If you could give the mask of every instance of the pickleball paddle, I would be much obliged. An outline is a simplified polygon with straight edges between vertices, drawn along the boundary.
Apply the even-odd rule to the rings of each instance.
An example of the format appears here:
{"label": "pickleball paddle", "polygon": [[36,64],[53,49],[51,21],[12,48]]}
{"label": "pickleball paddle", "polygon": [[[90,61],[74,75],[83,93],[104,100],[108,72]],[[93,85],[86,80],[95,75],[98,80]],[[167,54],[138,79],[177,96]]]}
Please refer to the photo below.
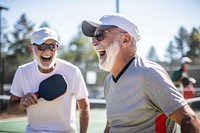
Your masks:
{"label": "pickleball paddle", "polygon": [[62,95],[67,91],[67,84],[65,79],[62,75],[58,74],[55,74],[51,76],[44,80],[40,83],[38,92],[35,93],[38,98],[39,100],[39,98],[43,98],[48,101],[55,100],[53,99],[57,98]]}
{"label": "pickleball paddle", "polygon": [[182,79],[182,83],[184,87],[188,86],[190,83],[189,78],[187,77],[185,77]]}

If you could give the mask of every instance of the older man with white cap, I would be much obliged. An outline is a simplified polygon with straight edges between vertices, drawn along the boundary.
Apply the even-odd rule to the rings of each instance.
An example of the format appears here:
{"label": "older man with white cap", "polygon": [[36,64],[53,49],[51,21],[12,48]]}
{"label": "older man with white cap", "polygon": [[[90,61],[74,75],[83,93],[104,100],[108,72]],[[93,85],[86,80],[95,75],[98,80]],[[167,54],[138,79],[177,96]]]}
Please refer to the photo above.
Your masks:
{"label": "older man with white cap", "polygon": [[107,125],[104,132],[107,133],[122,133],[145,132],[173,133],[179,131],[176,122],[181,126],[181,132],[200,132],[200,124],[196,115],[192,110],[174,85],[166,71],[159,65],[153,62],[145,60],[136,54],[137,49],[136,44],[140,39],[139,31],[136,23],[126,16],[118,13],[105,15],[98,21],[88,21],[86,20],[82,22],[82,30],[83,34],[89,37],[92,37],[92,44],[99,58],[99,67],[104,70],[110,72],[110,73],[105,80],[104,91],[106,101],[107,119]]}
{"label": "older man with white cap", "polygon": [[[76,101],[78,106],[80,117],[80,129],[79,127],[81,133],[86,133],[88,127],[89,117],[89,111],[90,111],[88,99],[88,92],[83,78],[81,72],[79,68],[66,61],[57,58],[58,48],[60,44],[58,40],[58,36],[56,31],[50,28],[44,27],[38,29],[34,31],[31,37],[31,41],[30,50],[33,55],[35,60],[29,63],[19,66],[15,74],[10,91],[11,95],[8,106],[10,112],[17,114],[27,111],[28,123],[26,129],[26,133],[77,133],[76,122]],[[57,75],[61,75],[64,80],[56,79]],[[64,84],[64,88],[60,85],[60,84]],[[40,86],[43,84],[42,89]],[[49,86],[48,88],[44,86]]]}

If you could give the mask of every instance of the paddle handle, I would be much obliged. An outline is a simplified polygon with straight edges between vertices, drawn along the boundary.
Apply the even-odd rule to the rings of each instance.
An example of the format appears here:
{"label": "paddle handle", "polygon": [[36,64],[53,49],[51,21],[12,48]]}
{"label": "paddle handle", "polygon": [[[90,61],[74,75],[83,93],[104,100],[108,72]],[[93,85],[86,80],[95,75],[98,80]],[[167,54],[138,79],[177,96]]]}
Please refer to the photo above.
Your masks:
{"label": "paddle handle", "polygon": [[40,96],[38,92],[35,92],[35,95],[38,97],[36,98],[40,98]]}

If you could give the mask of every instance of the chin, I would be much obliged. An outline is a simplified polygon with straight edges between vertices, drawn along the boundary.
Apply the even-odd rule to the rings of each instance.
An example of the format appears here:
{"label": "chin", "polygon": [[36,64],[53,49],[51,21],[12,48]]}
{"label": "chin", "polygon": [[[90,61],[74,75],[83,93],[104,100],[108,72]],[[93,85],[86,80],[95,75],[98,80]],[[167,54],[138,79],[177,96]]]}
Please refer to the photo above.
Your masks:
{"label": "chin", "polygon": [[105,71],[110,72],[111,70],[111,68],[110,67],[99,64],[99,68]]}

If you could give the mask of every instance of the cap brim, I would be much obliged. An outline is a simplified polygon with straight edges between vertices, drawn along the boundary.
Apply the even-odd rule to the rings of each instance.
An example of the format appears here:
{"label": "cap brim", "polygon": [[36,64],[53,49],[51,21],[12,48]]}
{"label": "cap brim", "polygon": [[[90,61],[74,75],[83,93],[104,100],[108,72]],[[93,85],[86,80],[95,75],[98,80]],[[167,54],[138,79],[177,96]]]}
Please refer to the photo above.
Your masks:
{"label": "cap brim", "polygon": [[56,38],[50,37],[46,37],[44,38],[43,38],[39,40],[36,40],[38,41],[31,43],[34,44],[32,43],[39,45],[43,44],[44,42],[50,39],[55,40],[59,45],[60,43]]}
{"label": "cap brim", "polygon": [[98,27],[99,28],[117,28],[117,26],[113,25],[102,25],[102,22],[100,21],[83,21],[82,24],[82,31],[85,36],[92,37],[94,36],[95,29]]}

